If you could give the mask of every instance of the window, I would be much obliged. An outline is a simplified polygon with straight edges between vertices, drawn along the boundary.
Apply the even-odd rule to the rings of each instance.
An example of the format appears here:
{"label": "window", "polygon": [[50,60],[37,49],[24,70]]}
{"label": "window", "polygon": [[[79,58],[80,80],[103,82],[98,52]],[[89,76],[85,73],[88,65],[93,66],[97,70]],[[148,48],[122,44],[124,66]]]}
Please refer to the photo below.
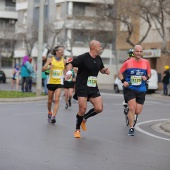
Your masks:
{"label": "window", "polygon": [[96,8],[90,6],[86,6],[85,9],[85,16],[92,16],[92,17],[96,16]]}

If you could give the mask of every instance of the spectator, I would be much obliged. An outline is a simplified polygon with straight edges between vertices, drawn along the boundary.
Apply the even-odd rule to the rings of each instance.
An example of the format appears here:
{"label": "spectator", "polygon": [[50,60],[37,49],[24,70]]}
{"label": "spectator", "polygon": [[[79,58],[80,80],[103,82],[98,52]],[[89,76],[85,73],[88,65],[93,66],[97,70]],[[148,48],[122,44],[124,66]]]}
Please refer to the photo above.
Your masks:
{"label": "spectator", "polygon": [[168,87],[170,74],[169,71],[169,67],[167,64],[165,67],[164,65],[163,79],[162,78],[163,88],[163,93],[164,95],[168,95]]}
{"label": "spectator", "polygon": [[[47,77],[49,74],[49,70],[42,72],[42,79],[44,90],[45,95],[49,94],[48,93],[47,84]],[[44,55],[43,57],[43,61],[42,64],[44,67],[45,62],[46,64],[47,59]]]}
{"label": "spectator", "polygon": [[16,89],[18,92],[19,85],[20,75],[20,71],[18,63],[17,65],[16,63],[12,72],[12,78],[11,91],[13,89],[14,85],[15,83],[16,85]]}
{"label": "spectator", "polygon": [[24,56],[23,59],[22,63],[21,70],[22,83],[21,88],[22,92],[28,92],[28,90],[29,78],[32,72],[33,72],[33,68],[29,61],[30,57],[29,59],[29,56]]}
{"label": "spectator", "polygon": [[32,58],[29,58],[29,61],[32,67],[32,72],[30,73],[28,85],[28,92],[32,92],[32,80],[34,76],[34,68],[32,64]]}

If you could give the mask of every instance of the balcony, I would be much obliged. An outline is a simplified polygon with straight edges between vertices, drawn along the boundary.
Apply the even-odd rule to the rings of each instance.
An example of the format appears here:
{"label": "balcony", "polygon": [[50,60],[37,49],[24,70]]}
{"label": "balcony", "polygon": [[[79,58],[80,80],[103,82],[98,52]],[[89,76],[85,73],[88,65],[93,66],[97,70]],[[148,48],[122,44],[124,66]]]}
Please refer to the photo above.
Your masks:
{"label": "balcony", "polygon": [[110,22],[106,21],[102,21],[96,22],[98,21],[93,18],[90,18],[90,19],[86,17],[82,17],[81,19],[77,18],[79,19],[68,18],[65,20],[56,20],[54,24],[54,28],[57,30],[64,29],[62,28],[71,29],[78,29],[89,30],[93,30],[97,28],[98,30],[111,31],[113,30],[113,24]]}
{"label": "balcony", "polygon": [[[69,2],[77,2],[81,3],[81,0],[77,1],[79,0],[55,0],[55,2],[56,4],[61,3],[63,3],[67,1],[67,2],[71,1]],[[98,0],[97,3],[101,3],[105,4],[106,3],[113,4],[114,2],[114,0],[108,0],[102,1],[104,0]],[[96,3],[96,0],[83,0],[82,4],[83,3]]]}
{"label": "balcony", "polygon": [[18,13],[16,11],[15,7],[8,7],[6,6],[2,7],[1,5],[0,10],[0,18],[13,19],[17,19],[18,17]]}
{"label": "balcony", "polygon": [[19,10],[27,10],[28,8],[28,2],[26,1],[22,1],[24,2],[17,2],[16,4],[16,8],[17,12]]}

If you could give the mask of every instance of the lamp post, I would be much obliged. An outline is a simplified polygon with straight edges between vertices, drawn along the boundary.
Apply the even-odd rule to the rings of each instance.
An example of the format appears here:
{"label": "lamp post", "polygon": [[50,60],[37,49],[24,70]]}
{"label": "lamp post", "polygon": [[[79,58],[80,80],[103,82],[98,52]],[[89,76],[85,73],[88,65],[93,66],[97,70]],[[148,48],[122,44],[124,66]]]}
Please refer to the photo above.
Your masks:
{"label": "lamp post", "polygon": [[44,4],[45,0],[40,0],[39,9],[39,21],[38,36],[38,53],[37,68],[37,74],[36,89],[36,96],[40,96],[41,95],[42,81],[42,59],[43,43],[43,35],[44,19]]}

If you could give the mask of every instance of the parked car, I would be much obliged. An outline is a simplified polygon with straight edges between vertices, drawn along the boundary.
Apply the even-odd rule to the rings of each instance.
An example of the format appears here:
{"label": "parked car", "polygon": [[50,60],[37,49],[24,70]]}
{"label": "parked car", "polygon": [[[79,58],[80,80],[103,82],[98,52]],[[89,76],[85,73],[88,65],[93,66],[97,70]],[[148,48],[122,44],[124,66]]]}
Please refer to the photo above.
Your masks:
{"label": "parked car", "polygon": [[[149,92],[153,92],[154,93],[158,88],[158,75],[156,70],[152,69],[151,70],[151,77],[147,82],[148,86],[148,90]],[[118,93],[123,90],[123,85],[119,78],[117,77],[114,82],[113,89],[114,87],[114,92],[117,93]]]}
{"label": "parked car", "polygon": [[0,70],[0,81],[3,81],[1,82],[6,83],[6,75],[4,71]]}

